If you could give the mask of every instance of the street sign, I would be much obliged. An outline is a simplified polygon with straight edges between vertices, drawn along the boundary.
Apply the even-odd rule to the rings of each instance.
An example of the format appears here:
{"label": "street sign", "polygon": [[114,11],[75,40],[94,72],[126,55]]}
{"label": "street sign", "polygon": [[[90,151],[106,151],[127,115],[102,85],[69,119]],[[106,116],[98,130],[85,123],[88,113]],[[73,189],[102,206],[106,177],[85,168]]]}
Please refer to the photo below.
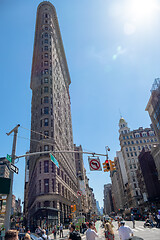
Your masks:
{"label": "street sign", "polygon": [[50,152],[50,157],[52,162],[59,168],[59,163],[58,162]]}
{"label": "street sign", "polygon": [[80,196],[82,196],[82,192],[81,191],[77,191],[77,195]]}
{"label": "street sign", "polygon": [[11,171],[17,174],[18,174],[19,170],[15,165],[11,163],[10,168]]}
{"label": "street sign", "polygon": [[11,162],[12,162],[12,157],[11,156],[7,154],[7,155],[6,159]]}
{"label": "street sign", "polygon": [[94,158],[92,157],[93,158],[88,157],[89,166],[91,171],[102,171],[102,170],[99,157]]}

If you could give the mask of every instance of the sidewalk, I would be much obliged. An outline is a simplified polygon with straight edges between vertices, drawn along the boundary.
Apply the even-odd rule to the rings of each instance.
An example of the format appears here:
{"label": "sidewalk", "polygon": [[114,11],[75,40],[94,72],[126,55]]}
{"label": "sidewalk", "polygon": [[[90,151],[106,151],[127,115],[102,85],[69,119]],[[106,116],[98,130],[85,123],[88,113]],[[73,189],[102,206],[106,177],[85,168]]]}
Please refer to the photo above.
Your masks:
{"label": "sidewalk", "polygon": [[[59,234],[56,234],[56,240],[63,239],[68,238],[69,234],[69,229],[63,229],[63,238],[62,237],[61,239]],[[54,234],[53,233],[48,235],[50,238],[50,239],[54,239]]]}

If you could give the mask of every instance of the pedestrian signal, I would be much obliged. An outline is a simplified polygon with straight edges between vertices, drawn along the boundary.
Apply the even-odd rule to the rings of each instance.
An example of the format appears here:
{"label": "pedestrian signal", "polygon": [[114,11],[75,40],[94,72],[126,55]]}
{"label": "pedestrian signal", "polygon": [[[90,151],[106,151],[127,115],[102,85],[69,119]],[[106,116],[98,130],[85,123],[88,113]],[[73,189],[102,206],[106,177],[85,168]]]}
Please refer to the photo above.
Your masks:
{"label": "pedestrian signal", "polygon": [[106,172],[110,171],[110,167],[109,160],[106,160],[103,164],[103,168],[104,172]]}
{"label": "pedestrian signal", "polygon": [[116,170],[115,162],[110,160],[109,159],[110,163],[110,170],[112,171]]}

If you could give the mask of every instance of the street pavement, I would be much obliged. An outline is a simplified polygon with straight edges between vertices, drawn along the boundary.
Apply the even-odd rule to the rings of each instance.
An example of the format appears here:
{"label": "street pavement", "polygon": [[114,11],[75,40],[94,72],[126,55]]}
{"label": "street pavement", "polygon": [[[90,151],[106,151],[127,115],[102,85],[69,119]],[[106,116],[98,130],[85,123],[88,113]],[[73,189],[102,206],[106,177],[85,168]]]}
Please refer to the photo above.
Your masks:
{"label": "street pavement", "polygon": [[[136,221],[135,228],[135,229],[132,228],[133,226],[132,222],[131,221],[127,221],[124,223],[128,226],[133,230],[134,236],[140,237],[145,240],[160,240],[160,228],[144,228],[144,221]],[[95,240],[103,240],[105,239],[104,234],[104,228],[101,228],[101,221],[97,221],[96,223],[96,227],[99,237]],[[116,221],[113,221],[113,228],[115,235],[115,240],[119,240],[118,229],[118,225]],[[62,232],[64,232],[64,238],[59,239],[59,235],[58,234],[56,240],[67,239],[68,237],[69,231],[70,230],[66,229]],[[86,235],[84,234],[81,235],[82,239],[82,240],[86,240]],[[53,234],[52,235],[51,233],[50,238],[53,239]]]}

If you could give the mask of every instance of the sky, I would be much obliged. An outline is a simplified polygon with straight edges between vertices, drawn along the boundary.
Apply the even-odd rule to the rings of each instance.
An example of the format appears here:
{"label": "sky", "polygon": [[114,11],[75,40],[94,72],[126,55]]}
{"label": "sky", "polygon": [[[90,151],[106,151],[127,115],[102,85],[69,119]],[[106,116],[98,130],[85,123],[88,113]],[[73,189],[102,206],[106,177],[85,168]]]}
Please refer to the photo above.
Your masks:
{"label": "sky", "polygon": [[[120,151],[118,128],[119,120],[121,116],[125,118],[131,130],[141,127],[149,127],[151,122],[148,114],[145,109],[150,96],[150,90],[155,78],[160,77],[160,46],[159,42],[160,36],[160,2],[155,0],[72,0],[50,0],[56,9],[63,42],[71,79],[70,91],[73,134],[74,143],[78,145],[82,145],[84,151],[90,151],[105,154],[105,145],[110,147],[109,157],[112,161],[116,155],[116,151]],[[13,136],[5,135],[18,124],[20,124],[17,143],[16,155],[22,155],[29,150],[29,145],[31,118],[31,95],[30,83],[35,27],[37,6],[42,1],[36,0],[0,0],[0,24],[1,34],[0,43],[1,49],[0,66],[1,76],[0,99],[1,110],[0,125],[0,157],[4,157],[12,151]],[[86,168],[90,186],[92,187],[96,198],[99,202],[100,206],[103,206],[103,191],[104,185],[111,182],[109,173],[99,172],[90,172],[88,164],[88,155],[84,155],[84,164]],[[17,198],[20,197],[23,201],[24,189],[24,158],[22,158],[15,164],[19,169],[19,175],[14,174],[14,179],[13,192]],[[100,156],[101,164],[106,159]]]}

